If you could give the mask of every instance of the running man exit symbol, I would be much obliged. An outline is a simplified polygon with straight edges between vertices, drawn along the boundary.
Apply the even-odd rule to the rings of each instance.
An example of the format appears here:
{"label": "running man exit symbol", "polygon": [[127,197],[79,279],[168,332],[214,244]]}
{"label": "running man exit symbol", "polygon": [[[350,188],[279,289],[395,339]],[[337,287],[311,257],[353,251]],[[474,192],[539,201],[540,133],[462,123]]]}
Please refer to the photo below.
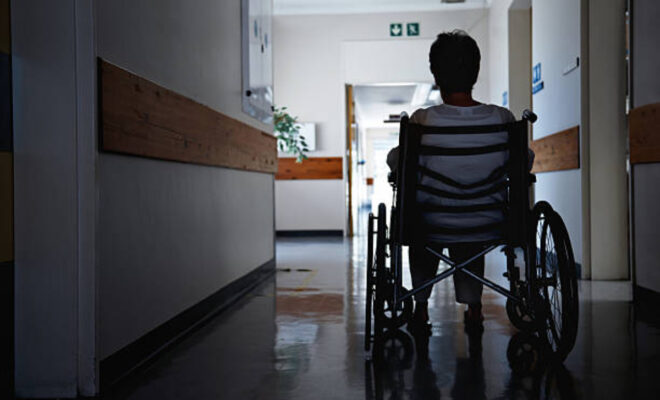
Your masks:
{"label": "running man exit symbol", "polygon": [[399,37],[397,36],[402,36],[403,31],[401,23],[391,23],[390,26],[390,36]]}
{"label": "running man exit symbol", "polygon": [[532,83],[535,84],[541,81],[541,63],[536,63],[538,64],[534,65],[532,75]]}
{"label": "running man exit symbol", "polygon": [[407,23],[407,35],[410,36],[419,36],[419,23]]}

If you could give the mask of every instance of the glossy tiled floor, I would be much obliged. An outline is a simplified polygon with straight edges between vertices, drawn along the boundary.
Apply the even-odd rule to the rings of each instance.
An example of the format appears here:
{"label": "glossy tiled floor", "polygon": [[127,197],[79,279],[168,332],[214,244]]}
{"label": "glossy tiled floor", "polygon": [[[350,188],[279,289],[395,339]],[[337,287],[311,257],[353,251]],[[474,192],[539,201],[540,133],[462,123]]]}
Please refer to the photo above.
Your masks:
{"label": "glossy tiled floor", "polygon": [[[549,368],[523,356],[535,353],[525,352],[512,367],[507,356],[507,349],[521,351],[532,347],[508,322],[501,297],[487,290],[484,294],[485,331],[481,337],[469,337],[464,333],[462,319],[463,307],[454,303],[451,279],[436,285],[432,299],[433,335],[426,341],[416,342],[403,331],[396,341],[401,345],[381,358],[369,360],[363,350],[364,290],[364,248],[360,239],[352,242],[338,238],[322,239],[288,239],[278,241],[278,273],[230,310],[219,316],[109,394],[107,398],[120,399],[405,399],[579,398],[590,399],[660,398],[660,318],[657,311],[649,312],[635,308],[629,301],[630,291],[627,283],[580,283],[581,309],[579,335],[576,346],[563,366]],[[498,255],[487,258],[488,274],[494,278],[500,273]],[[529,373],[528,365],[539,365],[534,372]]]}

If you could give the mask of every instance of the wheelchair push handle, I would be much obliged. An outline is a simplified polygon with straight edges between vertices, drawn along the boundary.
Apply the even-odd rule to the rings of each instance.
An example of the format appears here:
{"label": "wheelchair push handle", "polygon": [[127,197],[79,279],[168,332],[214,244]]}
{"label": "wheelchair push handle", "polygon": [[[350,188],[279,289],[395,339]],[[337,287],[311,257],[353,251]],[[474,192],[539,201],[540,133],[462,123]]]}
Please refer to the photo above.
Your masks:
{"label": "wheelchair push handle", "polygon": [[388,182],[391,184],[395,184],[396,182],[397,177],[396,172],[392,171],[388,173]]}
{"label": "wheelchair push handle", "polygon": [[538,117],[535,113],[528,109],[525,109],[522,114],[522,119],[531,122],[529,123],[534,123],[537,121]]}

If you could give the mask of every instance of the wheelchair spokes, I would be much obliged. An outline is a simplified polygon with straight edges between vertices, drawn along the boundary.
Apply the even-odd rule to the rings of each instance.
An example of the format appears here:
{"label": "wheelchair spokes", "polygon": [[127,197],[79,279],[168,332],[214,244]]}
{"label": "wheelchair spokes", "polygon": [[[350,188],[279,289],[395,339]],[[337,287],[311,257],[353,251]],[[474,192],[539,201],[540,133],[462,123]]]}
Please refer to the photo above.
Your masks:
{"label": "wheelchair spokes", "polygon": [[[368,251],[373,252],[373,236],[376,235],[375,256],[367,255],[367,294],[365,312],[365,350],[369,350],[373,341],[381,336],[385,330],[395,330],[405,324],[412,316],[413,303],[411,296],[402,301],[397,300],[409,291],[400,285],[401,248],[397,245],[393,245],[388,238],[386,220],[386,210],[384,204],[380,204],[377,217],[370,214],[368,238]],[[390,254],[390,267],[387,262],[388,257],[387,250],[389,244]],[[372,334],[372,317],[374,322],[374,329]],[[374,220],[377,224],[374,232]],[[395,287],[397,292],[395,297]]]}
{"label": "wheelchair spokes", "polygon": [[541,325],[541,335],[549,346],[551,351],[562,360],[568,355],[575,342],[577,331],[578,315],[577,280],[575,264],[567,232],[560,216],[545,202],[538,202],[534,209],[536,257],[534,282],[535,290],[539,297],[537,306]]}
{"label": "wheelchair spokes", "polygon": [[366,296],[365,319],[365,334],[364,345],[365,351],[369,351],[371,344],[371,330],[372,314],[373,296],[375,280],[373,257],[373,242],[374,230],[373,226],[375,217],[370,212],[368,223],[368,231],[367,260],[366,283]]}

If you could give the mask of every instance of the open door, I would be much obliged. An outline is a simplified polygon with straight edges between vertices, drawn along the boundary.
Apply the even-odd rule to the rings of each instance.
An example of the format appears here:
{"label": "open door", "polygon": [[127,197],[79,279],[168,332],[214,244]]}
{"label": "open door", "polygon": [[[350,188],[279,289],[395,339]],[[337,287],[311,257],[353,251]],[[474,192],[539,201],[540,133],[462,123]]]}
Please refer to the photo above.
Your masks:
{"label": "open door", "polygon": [[356,231],[355,226],[355,219],[357,215],[357,205],[355,199],[355,194],[354,185],[355,181],[354,177],[357,165],[357,141],[356,128],[355,111],[354,90],[353,85],[347,83],[346,88],[346,156],[347,186],[347,230],[346,232],[347,236],[352,237]]}

